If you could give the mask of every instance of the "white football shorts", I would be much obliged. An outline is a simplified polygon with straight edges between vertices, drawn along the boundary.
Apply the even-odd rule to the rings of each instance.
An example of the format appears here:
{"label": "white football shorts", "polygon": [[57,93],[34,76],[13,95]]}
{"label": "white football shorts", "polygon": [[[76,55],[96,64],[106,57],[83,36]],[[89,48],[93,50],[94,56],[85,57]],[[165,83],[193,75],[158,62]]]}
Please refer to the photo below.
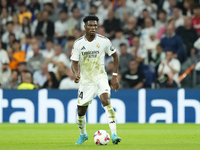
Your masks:
{"label": "white football shorts", "polygon": [[98,95],[100,99],[100,95],[103,93],[108,93],[110,96],[110,87],[108,83],[108,79],[106,78],[102,78],[97,81],[98,82],[93,83],[89,83],[84,85],[80,84],[78,94],[78,104],[76,105],[81,106],[86,106],[92,103],[92,101],[96,95]]}

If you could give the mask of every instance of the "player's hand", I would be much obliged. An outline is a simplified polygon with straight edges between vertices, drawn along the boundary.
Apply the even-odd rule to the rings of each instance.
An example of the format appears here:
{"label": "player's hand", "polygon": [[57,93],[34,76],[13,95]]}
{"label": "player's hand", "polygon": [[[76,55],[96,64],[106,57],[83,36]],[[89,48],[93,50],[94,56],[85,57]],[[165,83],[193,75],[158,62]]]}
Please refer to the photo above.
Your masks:
{"label": "player's hand", "polygon": [[78,83],[81,77],[80,75],[75,75],[75,77],[74,82],[77,83]]}
{"label": "player's hand", "polygon": [[116,93],[119,88],[119,83],[117,77],[118,76],[112,76],[111,83],[111,88],[115,90]]}

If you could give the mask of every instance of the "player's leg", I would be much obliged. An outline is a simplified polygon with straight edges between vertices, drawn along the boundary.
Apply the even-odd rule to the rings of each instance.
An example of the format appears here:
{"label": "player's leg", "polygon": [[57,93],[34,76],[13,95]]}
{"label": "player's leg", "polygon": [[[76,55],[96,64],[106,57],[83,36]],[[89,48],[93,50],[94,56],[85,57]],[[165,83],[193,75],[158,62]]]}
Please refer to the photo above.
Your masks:
{"label": "player's leg", "polygon": [[86,113],[88,106],[78,106],[77,122],[80,132],[80,136],[77,142],[75,143],[78,144],[83,144],[87,139],[88,141],[88,136],[86,132]]}
{"label": "player's leg", "polygon": [[88,106],[78,106],[77,122],[77,123],[80,130],[80,135],[86,134],[86,113]]}
{"label": "player's leg", "polygon": [[116,129],[116,121],[115,112],[113,108],[110,103],[110,94],[108,93],[102,93],[100,96],[101,101],[106,113],[108,123],[111,131],[111,135],[113,144],[119,144],[117,143],[121,141],[121,138],[117,136]]}
{"label": "player's leg", "polygon": [[94,86],[95,85],[86,84],[88,85],[81,85],[81,83],[79,87],[78,102],[78,106],[77,123],[80,130],[80,136],[77,142],[75,143],[78,144],[83,144],[87,139],[88,141],[88,136],[86,132],[86,113],[88,106],[92,101],[95,95],[95,90],[96,90]]}

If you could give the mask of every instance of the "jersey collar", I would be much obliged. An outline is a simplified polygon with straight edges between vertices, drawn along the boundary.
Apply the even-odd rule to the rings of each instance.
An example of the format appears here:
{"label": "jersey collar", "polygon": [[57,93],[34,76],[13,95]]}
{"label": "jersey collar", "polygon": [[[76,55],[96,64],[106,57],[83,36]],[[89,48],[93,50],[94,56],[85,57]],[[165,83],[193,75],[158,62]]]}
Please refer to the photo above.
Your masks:
{"label": "jersey collar", "polygon": [[[84,37],[85,41],[89,42],[91,41],[88,41],[86,37],[85,38],[86,34],[85,33]],[[92,43],[95,39],[96,41],[97,35],[98,34],[95,34],[95,37],[92,42],[91,40]]]}

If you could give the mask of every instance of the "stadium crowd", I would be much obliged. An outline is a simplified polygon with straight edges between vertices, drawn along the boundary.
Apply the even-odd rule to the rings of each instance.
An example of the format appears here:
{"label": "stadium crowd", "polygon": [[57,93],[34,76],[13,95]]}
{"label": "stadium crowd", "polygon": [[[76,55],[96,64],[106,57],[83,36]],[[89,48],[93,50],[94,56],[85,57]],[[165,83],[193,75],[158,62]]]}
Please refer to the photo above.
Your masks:
{"label": "stadium crowd", "polygon": [[[200,50],[200,6],[197,1],[193,0],[0,0],[0,88],[5,89],[38,89],[42,88],[53,89],[78,89],[78,84],[73,83],[74,76],[71,70],[70,54],[73,46],[74,41],[84,34],[84,24],[82,20],[85,15],[96,15],[99,19],[99,26],[98,33],[109,38],[120,56],[119,73],[120,87],[137,89],[140,88],[177,88],[184,87],[179,81],[179,76],[193,64],[196,64],[195,69],[200,70],[199,52]],[[106,55],[105,60],[105,68],[108,75],[108,79],[111,80],[113,68],[112,58]],[[192,82],[190,81],[184,85],[186,86]]]}

